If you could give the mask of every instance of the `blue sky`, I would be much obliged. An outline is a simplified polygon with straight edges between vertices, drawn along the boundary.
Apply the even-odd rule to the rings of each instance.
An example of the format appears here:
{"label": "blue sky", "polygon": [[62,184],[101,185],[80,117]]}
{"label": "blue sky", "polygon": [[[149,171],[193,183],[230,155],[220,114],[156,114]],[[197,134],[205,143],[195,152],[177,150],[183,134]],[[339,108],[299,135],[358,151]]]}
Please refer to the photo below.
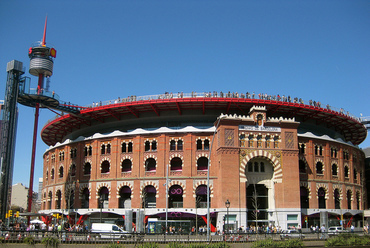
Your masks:
{"label": "blue sky", "polygon": [[[29,63],[28,49],[33,43],[42,39],[45,16],[48,16],[46,44],[57,49],[50,89],[55,91],[63,100],[83,106],[96,102],[134,95],[149,95],[170,92],[213,91],[250,92],[296,96],[307,100],[311,99],[346,110],[356,116],[370,116],[369,100],[370,58],[370,0],[345,1],[341,0],[321,1],[302,1],[298,0],[268,1],[231,0],[227,1],[212,0],[184,1],[171,0],[165,1],[99,1],[95,0],[87,1],[72,0],[58,1],[0,1],[0,96],[4,96],[6,77],[6,63],[14,59],[24,62],[28,76]],[[34,109],[19,105],[19,115],[13,184],[20,182],[28,187],[30,170]],[[37,181],[42,175],[42,155],[48,147],[38,138],[34,189],[37,190]],[[38,137],[43,125],[56,114],[43,109],[40,113]],[[360,147],[370,147],[369,137]],[[32,84],[37,85],[37,78],[32,76]]]}

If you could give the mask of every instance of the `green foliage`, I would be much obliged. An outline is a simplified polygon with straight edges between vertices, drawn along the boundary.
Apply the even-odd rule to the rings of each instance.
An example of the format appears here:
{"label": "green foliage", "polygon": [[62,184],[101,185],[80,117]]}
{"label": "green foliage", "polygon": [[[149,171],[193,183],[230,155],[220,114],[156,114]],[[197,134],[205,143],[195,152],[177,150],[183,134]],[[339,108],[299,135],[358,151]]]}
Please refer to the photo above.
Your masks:
{"label": "green foliage", "polygon": [[224,242],[220,243],[217,243],[211,244],[211,247],[214,248],[229,248],[231,247],[228,243]]}
{"label": "green foliage", "polygon": [[203,248],[207,247],[207,244],[199,243],[191,243],[193,244],[189,244],[189,245],[185,247],[190,248]]}
{"label": "green foliage", "polygon": [[326,248],[327,247],[346,246],[359,246],[370,245],[370,237],[368,236],[359,236],[355,234],[345,233],[329,238],[325,243]]}
{"label": "green foliage", "polygon": [[137,246],[139,248],[159,248],[159,245],[156,243],[144,243]]}
{"label": "green foliage", "polygon": [[168,243],[167,247],[170,248],[185,248],[186,246],[185,244],[176,242],[170,242],[172,243]]}
{"label": "green foliage", "polygon": [[44,237],[41,241],[42,244],[45,244],[45,247],[58,247],[59,243],[59,239],[57,237],[51,236],[49,237]]}
{"label": "green foliage", "polygon": [[103,248],[124,248],[124,246],[117,243],[113,243],[103,246]]}
{"label": "green foliage", "polygon": [[34,245],[35,243],[35,238],[32,236],[28,236],[24,238],[23,241],[25,243],[29,245]]}
{"label": "green foliage", "polygon": [[304,247],[302,240],[298,239],[291,239],[279,241],[277,241],[270,239],[265,239],[263,240],[255,241],[252,246],[252,248],[260,248],[258,247],[267,248],[289,248]]}

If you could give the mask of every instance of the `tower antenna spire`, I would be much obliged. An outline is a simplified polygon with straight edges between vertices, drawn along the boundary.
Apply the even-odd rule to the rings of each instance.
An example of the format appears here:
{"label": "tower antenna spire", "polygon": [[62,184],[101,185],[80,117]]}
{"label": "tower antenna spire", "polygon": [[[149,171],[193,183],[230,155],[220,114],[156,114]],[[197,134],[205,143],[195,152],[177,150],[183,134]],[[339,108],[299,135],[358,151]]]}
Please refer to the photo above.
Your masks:
{"label": "tower antenna spire", "polygon": [[47,22],[47,16],[46,16],[44,28],[43,37],[42,42],[42,46],[45,46],[46,44],[46,36]]}

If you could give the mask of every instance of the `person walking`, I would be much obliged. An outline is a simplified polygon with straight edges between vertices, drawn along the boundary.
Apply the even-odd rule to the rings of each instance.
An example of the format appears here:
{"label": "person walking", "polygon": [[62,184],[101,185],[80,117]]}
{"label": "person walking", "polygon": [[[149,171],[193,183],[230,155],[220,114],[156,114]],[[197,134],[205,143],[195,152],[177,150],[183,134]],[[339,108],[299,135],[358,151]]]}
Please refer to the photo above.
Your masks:
{"label": "person walking", "polygon": [[320,239],[324,239],[327,237],[325,236],[326,234],[325,235],[326,231],[325,224],[323,224],[320,229],[321,235]]}

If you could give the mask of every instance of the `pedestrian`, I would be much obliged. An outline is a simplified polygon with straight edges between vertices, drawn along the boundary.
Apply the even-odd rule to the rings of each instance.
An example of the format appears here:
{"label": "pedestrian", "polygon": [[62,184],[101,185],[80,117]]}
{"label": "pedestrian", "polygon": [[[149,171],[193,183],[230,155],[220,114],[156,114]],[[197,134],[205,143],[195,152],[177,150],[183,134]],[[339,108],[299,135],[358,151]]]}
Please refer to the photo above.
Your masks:
{"label": "pedestrian", "polygon": [[325,224],[323,224],[320,229],[321,235],[320,239],[325,239],[325,235],[326,229],[325,228]]}

